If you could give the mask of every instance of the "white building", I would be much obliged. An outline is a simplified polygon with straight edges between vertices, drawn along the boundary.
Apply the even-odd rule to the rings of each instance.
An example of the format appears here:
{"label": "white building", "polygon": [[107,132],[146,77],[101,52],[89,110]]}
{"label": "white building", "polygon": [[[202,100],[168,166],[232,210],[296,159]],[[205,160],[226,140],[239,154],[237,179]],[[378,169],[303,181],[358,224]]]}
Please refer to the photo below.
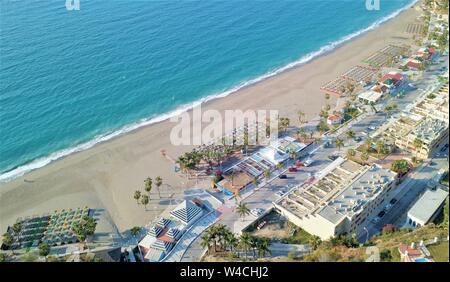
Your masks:
{"label": "white building", "polygon": [[374,104],[376,103],[383,97],[383,93],[370,90],[369,90],[358,95],[359,100],[364,103],[369,104]]}
{"label": "white building", "polygon": [[138,244],[138,248],[145,261],[154,262],[161,261],[172,249],[178,240],[189,226],[196,222],[203,214],[203,209],[199,207],[190,201],[185,200],[176,207],[170,212],[172,219],[162,217],[152,226],[150,228],[147,234]]}
{"label": "white building", "polygon": [[413,206],[408,212],[407,217],[406,226],[409,227],[415,228],[426,225],[434,220],[437,216],[444,205],[446,199],[449,193],[439,188],[435,190],[427,190]]}
{"label": "white building", "polygon": [[364,225],[366,220],[373,214],[387,201],[391,199],[391,192],[396,185],[397,174],[389,170],[384,169],[377,165],[367,166],[362,166],[352,161],[338,158],[325,169],[323,173],[316,174],[317,180],[313,183],[305,187],[299,187],[293,190],[274,203],[276,210],[286,217],[292,222],[309,233],[318,236],[324,240],[343,234],[350,234],[359,232],[360,227]]}
{"label": "white building", "polygon": [[341,124],[343,119],[343,115],[341,113],[337,112],[334,113],[329,115],[327,119],[327,124],[332,125],[339,125]]}

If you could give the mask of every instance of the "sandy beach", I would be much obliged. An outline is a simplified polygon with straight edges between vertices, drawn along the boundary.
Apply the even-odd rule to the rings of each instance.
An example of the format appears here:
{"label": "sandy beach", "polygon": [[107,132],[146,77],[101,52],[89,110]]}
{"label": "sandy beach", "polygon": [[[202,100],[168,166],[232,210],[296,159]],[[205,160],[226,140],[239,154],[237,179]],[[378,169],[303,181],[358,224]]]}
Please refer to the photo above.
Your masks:
{"label": "sandy beach", "polygon": [[[0,231],[5,232],[7,226],[15,222],[17,217],[51,212],[56,209],[86,206],[107,211],[120,231],[124,231],[134,226],[146,224],[168,206],[174,199],[182,197],[185,189],[204,187],[174,172],[174,163],[161,155],[161,149],[166,150],[167,154],[175,159],[182,153],[191,149],[191,146],[172,146],[169,139],[170,131],[175,124],[168,121],[163,122],[145,127],[96,146],[88,150],[74,154],[9,182],[0,184]],[[292,125],[298,125],[296,113],[300,110],[306,113],[308,121],[317,116],[321,108],[326,102],[324,92],[319,89],[322,84],[337,77],[353,66],[362,64],[362,60],[388,44],[404,44],[412,41],[411,36],[404,33],[407,24],[415,21],[420,12],[411,8],[379,27],[347,43],[328,54],[320,57],[305,65],[292,69],[234,93],[227,97],[211,101],[202,106],[202,110],[215,109],[222,111],[229,109],[278,109],[281,116],[290,117]],[[156,189],[152,192],[151,202],[147,210],[133,199],[134,190],[143,189],[143,181],[148,176],[154,178],[160,175],[166,184],[161,187],[161,199]],[[332,94],[330,103],[336,104],[338,98]]]}

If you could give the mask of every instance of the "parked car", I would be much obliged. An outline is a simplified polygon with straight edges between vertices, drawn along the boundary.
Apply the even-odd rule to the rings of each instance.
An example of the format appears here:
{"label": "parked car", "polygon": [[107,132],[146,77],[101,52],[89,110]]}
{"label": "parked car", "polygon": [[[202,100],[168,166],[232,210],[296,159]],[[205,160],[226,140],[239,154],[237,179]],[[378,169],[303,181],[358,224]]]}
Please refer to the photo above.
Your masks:
{"label": "parked car", "polygon": [[253,216],[258,217],[264,213],[264,210],[260,208],[254,208],[256,209],[252,209],[250,212]]}
{"label": "parked car", "polygon": [[296,172],[297,171],[297,167],[289,167],[288,170],[290,172]]}
{"label": "parked car", "polygon": [[339,156],[335,155],[331,155],[327,157],[329,158],[329,159],[333,161],[337,159]]}
{"label": "parked car", "polygon": [[354,141],[358,142],[362,141],[362,138],[360,136],[356,136],[355,138],[354,136]]}
{"label": "parked car", "polygon": [[283,197],[284,195],[283,191],[277,191],[275,194],[280,197]]}
{"label": "parked car", "polygon": [[308,159],[304,161],[304,164],[306,167],[311,166],[314,161],[312,159]]}
{"label": "parked car", "polygon": [[386,205],[384,209],[385,211],[389,211],[392,207],[392,203],[391,205],[390,203]]}
{"label": "parked car", "polygon": [[297,161],[295,164],[295,166],[300,167],[304,166],[304,163],[300,161]]}
{"label": "parked car", "polygon": [[264,227],[267,223],[267,221],[262,221],[264,222],[259,223],[257,227],[258,231],[259,230]]}
{"label": "parked car", "polygon": [[384,210],[380,212],[379,211],[378,217],[381,218],[385,215],[386,212]]}
{"label": "parked car", "polygon": [[376,224],[377,223],[381,220],[381,218],[377,216],[378,217],[374,217],[371,221]]}
{"label": "parked car", "polygon": [[278,176],[280,179],[287,179],[287,175],[286,174],[282,174]]}
{"label": "parked car", "polygon": [[393,198],[392,200],[391,198],[390,204],[393,205],[397,202],[397,199]]}

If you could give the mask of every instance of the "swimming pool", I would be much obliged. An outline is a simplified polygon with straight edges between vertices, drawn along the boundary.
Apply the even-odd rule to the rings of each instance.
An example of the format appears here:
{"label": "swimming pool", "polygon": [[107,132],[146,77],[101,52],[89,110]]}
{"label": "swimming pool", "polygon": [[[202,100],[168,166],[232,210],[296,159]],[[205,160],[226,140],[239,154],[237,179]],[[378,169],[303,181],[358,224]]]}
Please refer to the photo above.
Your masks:
{"label": "swimming pool", "polygon": [[431,261],[426,258],[418,258],[414,260],[416,261],[414,262],[429,262]]}

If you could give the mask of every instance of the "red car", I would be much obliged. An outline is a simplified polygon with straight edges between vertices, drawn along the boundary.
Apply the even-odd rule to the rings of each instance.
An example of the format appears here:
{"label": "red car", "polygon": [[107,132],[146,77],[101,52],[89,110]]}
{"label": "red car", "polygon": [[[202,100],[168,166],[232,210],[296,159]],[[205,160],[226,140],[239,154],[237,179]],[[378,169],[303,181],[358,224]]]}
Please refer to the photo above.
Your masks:
{"label": "red car", "polygon": [[295,167],[289,167],[288,170],[290,172],[296,172],[297,170],[297,168]]}
{"label": "red car", "polygon": [[298,160],[295,164],[295,166],[300,167],[304,166],[304,163],[299,161]]}

